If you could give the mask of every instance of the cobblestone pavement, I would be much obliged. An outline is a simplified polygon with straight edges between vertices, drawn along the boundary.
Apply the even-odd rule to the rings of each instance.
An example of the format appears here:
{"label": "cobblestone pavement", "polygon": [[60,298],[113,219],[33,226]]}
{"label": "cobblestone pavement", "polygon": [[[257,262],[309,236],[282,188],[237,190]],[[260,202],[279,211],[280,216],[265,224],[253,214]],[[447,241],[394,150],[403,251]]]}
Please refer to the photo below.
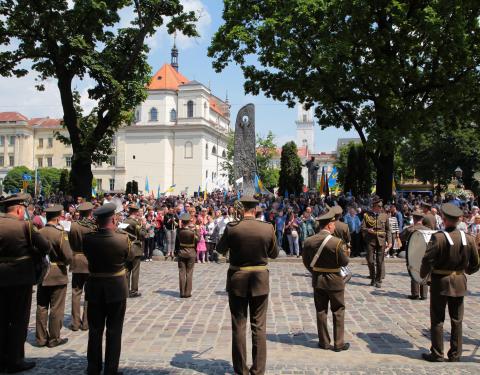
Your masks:
{"label": "cobblestone pavement", "polygon": [[[464,326],[464,356],[461,363],[430,364],[418,359],[429,347],[429,314],[428,301],[411,301],[407,299],[410,280],[403,263],[387,263],[387,276],[382,289],[370,288],[366,266],[358,261],[352,265],[354,275],[346,290],[346,341],[351,342],[351,350],[341,353],[327,352],[316,348],[317,340],[311,282],[300,262],[273,262],[270,267],[271,287],[268,320],[268,350],[267,373],[275,374],[480,374],[480,355],[478,351],[480,340],[480,323],[476,318],[480,309],[480,282],[477,274],[469,278],[470,295],[466,300]],[[230,319],[225,284],[227,265],[201,264],[195,266],[193,298],[184,300],[177,297],[177,265],[173,262],[141,263],[141,298],[129,299],[124,327],[121,369],[127,374],[233,374],[230,357]],[[52,349],[34,347],[35,299],[33,305],[26,354],[28,358],[37,358],[37,367],[30,374],[83,374],[86,367],[87,332],[72,332],[67,328],[70,323],[70,290],[69,286],[64,327],[61,333],[70,340],[66,345]],[[447,342],[450,325],[446,323],[445,338]]]}

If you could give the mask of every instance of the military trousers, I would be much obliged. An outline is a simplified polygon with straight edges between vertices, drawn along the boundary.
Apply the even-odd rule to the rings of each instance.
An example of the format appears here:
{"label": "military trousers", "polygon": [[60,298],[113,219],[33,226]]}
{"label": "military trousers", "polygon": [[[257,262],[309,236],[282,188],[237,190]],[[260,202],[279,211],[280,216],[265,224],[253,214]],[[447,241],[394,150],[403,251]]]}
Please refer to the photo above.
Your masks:
{"label": "military trousers", "polygon": [[141,263],[141,256],[136,256],[133,260],[130,266],[131,266],[128,270],[127,276],[128,286],[130,293],[134,293],[138,292],[139,286],[140,265]]}
{"label": "military trousers", "polygon": [[24,345],[26,340],[28,328],[32,298],[32,285],[19,285],[17,286],[4,286],[0,287],[0,367],[13,367],[23,361],[24,357]]}
{"label": "military trousers", "polygon": [[[268,306],[268,295],[252,297],[240,297],[230,293],[229,296],[229,305],[231,314],[232,330],[232,360],[235,374],[240,375],[257,375],[265,373],[267,352],[266,337],[266,322]],[[248,309],[250,314],[250,323],[252,335],[252,365],[249,369],[246,362],[247,359],[246,342],[246,326]]]}
{"label": "military trousers", "polygon": [[123,326],[126,308],[126,299],[112,303],[100,302],[90,302],[88,315],[89,331],[87,355],[88,365],[87,370],[87,374],[92,375],[99,375],[102,370],[102,340],[104,331],[106,326],[106,339],[105,356],[104,375],[117,375],[121,350],[121,342]]}
{"label": "military trousers", "polygon": [[37,288],[37,299],[36,322],[36,340],[38,345],[43,346],[49,343],[52,344],[56,344],[60,339],[60,332],[63,325],[67,285],[51,286],[43,286],[39,285]]}
{"label": "military trousers", "polygon": [[88,330],[88,322],[87,318],[88,302],[84,300],[83,312],[83,316],[81,313],[81,297],[83,293],[86,282],[88,280],[89,274],[85,273],[73,273],[72,276],[72,329],[77,330],[81,328],[83,330]]}
{"label": "military trousers", "polygon": [[426,299],[428,294],[428,285],[426,284],[421,284],[412,279],[411,280],[411,295],[416,297],[420,297],[424,299]]}
{"label": "military trousers", "polygon": [[385,276],[385,265],[384,261],[385,253],[385,244],[380,244],[376,241],[366,241],[366,249],[367,251],[366,258],[369,269],[370,277],[375,282],[381,283]]}
{"label": "military trousers", "polygon": [[344,317],[345,311],[344,290],[334,291],[316,288],[314,290],[314,298],[317,320],[317,328],[320,348],[328,348],[330,345],[330,338],[327,319],[328,315],[328,308],[330,303],[330,308],[333,318],[333,324],[334,348],[340,348],[344,346]]}
{"label": "military trousers", "polygon": [[430,288],[430,307],[431,329],[431,353],[437,357],[444,358],[444,349],[443,326],[445,319],[445,312],[447,305],[448,307],[449,314],[451,321],[451,326],[450,349],[447,354],[449,359],[457,359],[461,357],[462,351],[462,324],[464,312],[464,297],[450,297],[441,295],[434,288]]}
{"label": "military trousers", "polygon": [[179,283],[180,297],[190,297],[192,293],[193,275],[193,271],[195,263],[195,257],[182,258],[184,257],[178,257],[179,279]]}

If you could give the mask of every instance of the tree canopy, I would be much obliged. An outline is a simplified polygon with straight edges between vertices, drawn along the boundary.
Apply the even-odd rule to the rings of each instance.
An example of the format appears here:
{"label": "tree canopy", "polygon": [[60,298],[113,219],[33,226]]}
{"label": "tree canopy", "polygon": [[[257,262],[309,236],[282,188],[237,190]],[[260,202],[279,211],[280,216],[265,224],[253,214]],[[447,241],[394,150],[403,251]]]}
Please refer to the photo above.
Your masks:
{"label": "tree canopy", "polygon": [[366,194],[370,194],[374,178],[374,171],[373,164],[366,154],[365,152],[364,145],[352,142],[340,149],[340,154],[335,165],[338,170],[338,181],[344,192],[350,192],[355,196]]}
{"label": "tree canopy", "polygon": [[[146,98],[145,86],[149,79],[151,70],[147,62],[148,47],[145,38],[152,36],[160,26],[165,25],[169,33],[179,31],[188,36],[197,35],[194,23],[196,17],[193,12],[185,12],[179,0],[117,0],[113,1],[85,0],[72,2],[65,0],[0,0],[0,44],[9,47],[0,54],[0,75],[21,77],[28,73],[24,63],[30,63],[32,70],[38,73],[38,89],[43,90],[42,81],[51,78],[57,79],[63,110],[63,123],[69,134],[68,138],[57,133],[57,137],[73,149],[71,174],[73,194],[90,197],[92,176],[91,167],[92,162],[106,161],[112,151],[111,146],[112,137],[120,125],[130,123],[133,116],[133,109]],[[80,96],[75,87],[76,81],[89,78],[94,84],[88,91],[89,98],[95,100],[97,104],[91,113],[84,113],[79,103]],[[126,25],[120,14],[130,9],[134,14],[133,22]]]}
{"label": "tree canopy", "polygon": [[422,133],[426,125],[439,116],[449,117],[476,118],[478,113],[480,28],[479,24],[480,2],[473,0],[454,2],[447,0],[416,1],[404,0],[335,0],[329,1],[295,0],[246,1],[224,0],[224,22],[214,36],[209,52],[216,70],[221,71],[231,63],[240,64],[245,78],[244,91],[256,95],[263,91],[266,96],[285,102],[291,107],[297,102],[305,103],[307,107],[315,106],[315,114],[322,128],[333,126],[356,130],[376,168],[377,193],[387,200],[391,195],[394,155],[397,145],[410,135]]}

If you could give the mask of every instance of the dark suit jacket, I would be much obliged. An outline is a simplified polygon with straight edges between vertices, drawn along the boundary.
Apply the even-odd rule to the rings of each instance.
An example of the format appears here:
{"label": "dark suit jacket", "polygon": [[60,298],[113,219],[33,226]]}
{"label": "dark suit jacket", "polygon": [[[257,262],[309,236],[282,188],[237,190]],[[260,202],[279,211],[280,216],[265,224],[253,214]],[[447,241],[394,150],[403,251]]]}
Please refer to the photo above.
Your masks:
{"label": "dark suit jacket", "polygon": [[[265,266],[268,264],[268,258],[277,258],[279,251],[277,244],[273,226],[269,223],[262,222],[251,218],[246,218],[241,221],[229,223],[225,229],[224,233],[219,242],[216,249],[219,253],[225,254],[230,250],[230,263],[232,267]],[[236,296],[242,297],[267,295],[269,292],[269,270],[249,271],[234,270],[230,269],[227,275],[227,291]]]}
{"label": "dark suit jacket", "polygon": [[[14,216],[6,214],[0,214],[0,258],[15,258],[34,255],[35,253],[48,254],[51,246],[48,240],[41,235],[34,226]],[[35,281],[35,272],[33,260],[30,258],[18,261],[0,261],[0,286],[34,285]]]}
{"label": "dark suit jacket", "polygon": [[[339,291],[344,289],[345,285],[343,279],[339,273],[321,273],[314,271],[310,265],[323,241],[330,233],[325,230],[321,230],[319,233],[305,240],[302,256],[304,265],[312,274],[312,286],[315,288],[333,291]],[[329,268],[338,268],[348,265],[349,259],[346,253],[346,244],[340,239],[334,236],[327,243],[324,248],[314,267]]]}
{"label": "dark suit jacket", "polygon": [[[456,229],[447,229],[454,243],[451,247],[443,232],[434,233],[427,247],[427,250],[422,262],[420,273],[421,277],[425,277],[433,270],[462,271],[468,274],[472,274],[478,271],[480,267],[479,257],[477,245],[473,236],[467,235],[467,245],[463,247],[461,239],[460,231]],[[431,274],[431,291],[444,296],[457,297],[465,296],[467,291],[467,280],[465,274],[440,275],[436,274]]]}
{"label": "dark suit jacket", "polygon": [[41,286],[55,286],[68,284],[67,266],[72,262],[72,252],[69,243],[67,234],[61,226],[56,226],[48,224],[43,228],[38,231],[51,243],[50,260],[52,264],[49,272],[43,281]]}
{"label": "dark suit jacket", "polygon": [[[88,261],[90,273],[116,273],[126,268],[126,261],[130,262],[134,259],[135,255],[131,250],[131,244],[127,234],[116,232],[111,230],[99,229],[98,231],[86,234],[84,238],[84,252]],[[128,289],[126,275],[121,276],[103,277],[89,277],[86,288],[86,300],[90,302],[100,302],[104,301],[107,303],[119,302],[127,298],[128,294]]]}

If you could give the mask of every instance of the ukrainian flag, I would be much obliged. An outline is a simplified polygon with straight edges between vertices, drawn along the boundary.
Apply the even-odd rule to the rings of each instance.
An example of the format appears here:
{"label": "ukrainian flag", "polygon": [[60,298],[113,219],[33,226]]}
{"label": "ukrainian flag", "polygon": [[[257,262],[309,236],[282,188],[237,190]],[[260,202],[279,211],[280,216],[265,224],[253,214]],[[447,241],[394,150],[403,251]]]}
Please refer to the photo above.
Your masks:
{"label": "ukrainian flag", "polygon": [[166,191],[166,193],[170,193],[174,191],[174,189],[176,186],[176,184],[174,184],[170,186]]}

